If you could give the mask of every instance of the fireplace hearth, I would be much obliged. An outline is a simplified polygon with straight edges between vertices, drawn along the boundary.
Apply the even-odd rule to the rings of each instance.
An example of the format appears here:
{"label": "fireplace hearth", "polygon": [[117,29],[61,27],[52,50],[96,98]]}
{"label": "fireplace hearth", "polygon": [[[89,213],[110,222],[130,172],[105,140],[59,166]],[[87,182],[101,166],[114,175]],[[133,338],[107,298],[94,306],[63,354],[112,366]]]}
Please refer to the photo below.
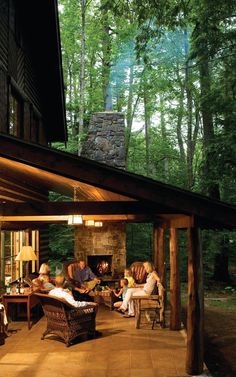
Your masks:
{"label": "fireplace hearth", "polygon": [[112,276],[112,255],[95,255],[91,256],[87,256],[87,263],[90,268],[91,268],[95,275],[99,277],[108,276]]}

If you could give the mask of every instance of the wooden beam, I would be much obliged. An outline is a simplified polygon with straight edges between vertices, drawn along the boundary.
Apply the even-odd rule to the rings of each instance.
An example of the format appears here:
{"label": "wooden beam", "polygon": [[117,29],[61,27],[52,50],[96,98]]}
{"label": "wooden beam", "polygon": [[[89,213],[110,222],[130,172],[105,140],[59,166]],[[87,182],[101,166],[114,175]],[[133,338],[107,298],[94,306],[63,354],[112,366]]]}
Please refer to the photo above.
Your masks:
{"label": "wooden beam", "polygon": [[180,282],[178,262],[178,248],[177,231],[175,228],[171,228],[170,231],[170,330],[180,330],[181,326],[181,311],[180,290]]}
{"label": "wooden beam", "polygon": [[180,215],[175,217],[174,217],[170,219],[170,228],[178,228],[176,229],[186,228],[184,229],[191,227],[189,226],[193,226],[192,221],[192,216]]}
{"label": "wooden beam", "polygon": [[222,224],[227,227],[236,227],[236,207],[231,205],[210,199],[201,195],[184,190],[143,177],[83,158],[59,151],[51,150],[47,148],[24,142],[8,136],[0,134],[0,145],[1,143],[0,155],[4,158],[16,162],[16,169],[23,167],[18,165],[23,163],[27,170],[36,175],[40,180],[40,170],[50,172],[62,177],[75,180],[103,189],[107,190],[139,200],[144,200],[163,205],[174,211],[175,209],[189,215],[191,214],[211,220],[214,219],[214,222]]}
{"label": "wooden beam", "polygon": [[186,372],[191,375],[198,375],[202,373],[203,369],[203,338],[204,326],[203,322],[204,312],[203,283],[203,271],[202,252],[199,228],[189,228],[187,232],[188,236],[188,295],[187,318],[187,343],[186,366]]}
{"label": "wooden beam", "polygon": [[48,215],[66,215],[79,214],[83,215],[116,214],[140,214],[147,215],[160,213],[167,210],[161,206],[156,206],[146,203],[134,201],[109,201],[107,202],[103,201],[99,202],[95,201],[88,201],[84,202],[30,202],[17,204],[13,203],[0,203],[0,213],[4,216],[25,216]]}

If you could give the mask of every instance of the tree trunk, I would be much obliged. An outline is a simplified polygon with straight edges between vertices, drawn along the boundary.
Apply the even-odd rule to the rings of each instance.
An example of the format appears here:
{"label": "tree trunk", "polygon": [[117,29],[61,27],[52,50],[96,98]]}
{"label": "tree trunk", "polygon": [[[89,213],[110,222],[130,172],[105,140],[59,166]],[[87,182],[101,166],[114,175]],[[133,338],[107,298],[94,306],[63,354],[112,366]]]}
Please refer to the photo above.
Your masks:
{"label": "tree trunk", "polygon": [[[161,93],[159,97],[160,101],[160,121],[161,133],[162,139],[164,143],[167,143],[167,136],[165,120],[164,113],[164,102],[162,94]],[[163,161],[164,167],[163,165],[164,176],[167,181],[169,177],[169,162],[167,157],[164,157]]]}
{"label": "tree trunk", "polygon": [[134,75],[133,77],[134,70],[133,63],[130,67],[129,74],[129,91],[128,96],[127,111],[127,115],[126,117],[127,121],[126,136],[125,155],[126,166],[127,168],[128,155],[129,145],[132,127],[133,120],[133,116],[134,114],[132,109],[133,99],[133,81]]}
{"label": "tree trunk", "polygon": [[150,119],[149,102],[147,85],[146,78],[144,78],[144,91],[143,95],[144,105],[144,109],[145,129],[145,153],[146,169],[146,173],[148,177],[150,174],[150,138],[149,133],[151,120]]}
{"label": "tree trunk", "polygon": [[214,153],[211,149],[211,147],[213,144],[215,136],[214,134],[213,117],[211,109],[211,104],[209,99],[209,95],[211,91],[211,81],[208,58],[205,55],[200,62],[200,75],[201,97],[201,109],[203,125],[203,148],[204,158],[203,181],[203,185],[202,190],[206,193],[211,197],[215,199],[220,199],[219,183],[218,185],[215,170],[215,163],[216,157]]}
{"label": "tree trunk", "polygon": [[80,60],[80,92],[79,96],[80,100],[79,113],[79,131],[78,150],[78,154],[80,155],[82,147],[81,140],[83,140],[84,128],[84,97],[85,75],[85,27],[86,5],[86,0],[80,0],[81,14],[81,39]]}
{"label": "tree trunk", "polygon": [[188,34],[186,29],[184,32],[185,40],[184,38],[185,44],[184,42],[185,52],[185,86],[187,102],[187,171],[188,189],[192,189],[193,187],[193,160],[194,152],[193,137],[192,139],[193,133],[193,118],[192,114],[193,108],[192,87],[191,76],[191,70],[189,66],[190,63],[188,58],[189,56],[189,51]]}
{"label": "tree trunk", "polygon": [[[111,41],[110,28],[108,14],[106,10],[102,9],[102,19],[101,17],[103,28],[102,53],[102,72],[103,88],[103,92],[104,110],[112,110],[112,93],[110,76],[111,70],[111,55],[112,45]],[[101,1],[101,6],[103,3],[103,1]]]}

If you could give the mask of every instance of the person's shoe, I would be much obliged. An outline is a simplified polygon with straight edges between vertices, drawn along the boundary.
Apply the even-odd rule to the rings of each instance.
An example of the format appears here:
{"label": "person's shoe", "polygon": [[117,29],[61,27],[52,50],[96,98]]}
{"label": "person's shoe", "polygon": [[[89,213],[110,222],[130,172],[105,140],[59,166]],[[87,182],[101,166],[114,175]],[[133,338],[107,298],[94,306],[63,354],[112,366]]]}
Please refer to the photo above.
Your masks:
{"label": "person's shoe", "polygon": [[123,309],[119,308],[118,308],[113,309],[119,313],[124,314],[125,314],[125,311]]}
{"label": "person's shoe", "polygon": [[125,314],[124,313],[123,318],[131,318],[135,317],[135,315]]}

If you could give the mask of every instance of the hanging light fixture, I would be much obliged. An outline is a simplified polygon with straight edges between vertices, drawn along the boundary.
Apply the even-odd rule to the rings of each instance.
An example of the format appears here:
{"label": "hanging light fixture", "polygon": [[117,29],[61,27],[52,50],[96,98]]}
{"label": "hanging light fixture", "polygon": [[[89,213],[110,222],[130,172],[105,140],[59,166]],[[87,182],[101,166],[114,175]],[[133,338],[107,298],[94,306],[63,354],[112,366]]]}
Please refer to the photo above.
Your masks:
{"label": "hanging light fixture", "polygon": [[85,226],[94,226],[94,222],[95,224],[94,220],[86,220],[85,222]]}
{"label": "hanging light fixture", "polygon": [[99,221],[95,221],[94,224],[95,227],[102,227],[103,226],[103,222]]}
{"label": "hanging light fixture", "polygon": [[81,215],[69,215],[68,218],[68,225],[78,225],[83,223],[83,219]]}
{"label": "hanging light fixture", "polygon": [[[75,214],[73,215],[69,215],[68,218],[68,225],[78,225],[83,224],[83,220],[82,215]],[[74,189],[73,198],[74,202],[77,201],[77,188],[75,185]]]}

